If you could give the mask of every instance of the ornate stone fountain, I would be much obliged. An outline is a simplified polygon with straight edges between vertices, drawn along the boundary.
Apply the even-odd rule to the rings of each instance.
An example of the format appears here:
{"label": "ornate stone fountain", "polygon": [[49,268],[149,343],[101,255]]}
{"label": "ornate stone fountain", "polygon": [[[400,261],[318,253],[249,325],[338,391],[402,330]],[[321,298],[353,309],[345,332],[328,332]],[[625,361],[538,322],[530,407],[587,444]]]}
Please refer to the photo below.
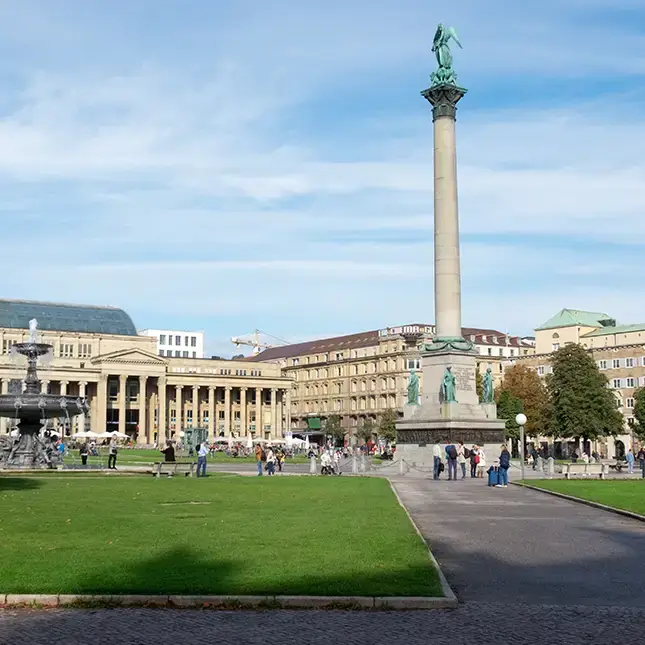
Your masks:
{"label": "ornate stone fountain", "polygon": [[89,410],[86,400],[73,396],[45,394],[41,393],[41,383],[37,375],[37,362],[39,358],[51,353],[53,346],[37,342],[37,321],[33,318],[29,324],[30,335],[28,342],[14,344],[12,351],[27,358],[28,366],[23,393],[0,395],[0,417],[7,417],[16,421],[18,429],[18,437],[0,436],[0,468],[20,469],[41,468],[55,468],[59,462],[59,456],[48,433],[43,432],[48,419],[57,418],[70,419]]}

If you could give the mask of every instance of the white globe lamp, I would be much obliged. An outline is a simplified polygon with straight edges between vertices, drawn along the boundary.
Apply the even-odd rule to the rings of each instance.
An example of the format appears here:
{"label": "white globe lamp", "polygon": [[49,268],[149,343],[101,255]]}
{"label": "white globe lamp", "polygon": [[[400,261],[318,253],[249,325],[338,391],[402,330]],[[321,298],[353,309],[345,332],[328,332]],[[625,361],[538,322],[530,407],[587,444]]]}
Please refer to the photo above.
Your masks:
{"label": "white globe lamp", "polygon": [[516,424],[520,427],[520,462],[521,478],[523,481],[525,474],[524,468],[525,462],[525,457],[524,434],[524,427],[527,421],[526,415],[522,413],[516,414],[515,420]]}

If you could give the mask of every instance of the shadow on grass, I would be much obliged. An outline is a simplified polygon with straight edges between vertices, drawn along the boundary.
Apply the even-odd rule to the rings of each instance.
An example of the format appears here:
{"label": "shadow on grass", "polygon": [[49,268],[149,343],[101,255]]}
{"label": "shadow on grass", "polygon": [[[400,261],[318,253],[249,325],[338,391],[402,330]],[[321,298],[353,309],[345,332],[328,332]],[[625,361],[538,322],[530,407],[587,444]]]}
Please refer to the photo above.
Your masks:
{"label": "shadow on grass", "polygon": [[41,487],[42,483],[38,480],[34,478],[24,477],[16,477],[2,474],[4,475],[0,475],[0,492],[8,491],[34,490]]}
{"label": "shadow on grass", "polygon": [[[160,556],[142,560],[135,564],[127,563],[108,564],[98,573],[94,572],[90,577],[79,577],[62,593],[85,594],[236,595],[320,595],[343,596],[443,595],[434,570],[430,564],[426,567],[415,566],[397,569],[385,569],[381,572],[372,571],[357,575],[349,575],[326,571],[322,560],[319,576],[297,572],[297,563],[275,562],[275,576],[270,568],[258,573],[253,567],[254,556],[247,564],[228,559],[224,556],[206,557],[189,548],[180,547],[168,550]],[[284,574],[292,569],[293,575]]]}

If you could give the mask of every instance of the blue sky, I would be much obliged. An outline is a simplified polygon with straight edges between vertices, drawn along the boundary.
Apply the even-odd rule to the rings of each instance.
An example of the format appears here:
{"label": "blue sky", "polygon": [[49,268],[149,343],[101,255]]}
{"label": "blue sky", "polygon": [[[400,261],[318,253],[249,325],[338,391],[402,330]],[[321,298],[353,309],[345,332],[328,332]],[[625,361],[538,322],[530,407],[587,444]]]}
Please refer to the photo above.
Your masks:
{"label": "blue sky", "polygon": [[460,83],[469,89],[457,115],[464,324],[526,334],[562,307],[607,311],[625,323],[645,320],[640,294],[645,274],[640,254],[645,250],[645,2],[638,0],[453,1],[450,5],[430,0],[274,0],[269,3],[258,0],[5,0],[0,6],[0,210],[5,271],[0,274],[0,294],[8,297],[116,305],[128,310],[138,327],[204,329],[211,353],[235,352],[227,338],[259,329],[291,341],[433,319],[432,276],[432,127],[430,107],[419,95],[434,68],[431,41],[437,21],[455,26],[465,47],[454,55]]}

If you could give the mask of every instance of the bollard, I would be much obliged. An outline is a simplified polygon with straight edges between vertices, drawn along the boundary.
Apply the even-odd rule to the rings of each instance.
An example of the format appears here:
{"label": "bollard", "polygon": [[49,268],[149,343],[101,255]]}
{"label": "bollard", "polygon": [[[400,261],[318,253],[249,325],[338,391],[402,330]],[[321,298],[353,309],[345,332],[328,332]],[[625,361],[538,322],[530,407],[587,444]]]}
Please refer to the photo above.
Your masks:
{"label": "bollard", "polygon": [[366,462],[365,455],[363,454],[361,454],[360,459],[360,466],[359,468],[360,472],[365,472],[366,470]]}
{"label": "bollard", "polygon": [[355,455],[353,455],[352,458],[352,474],[358,474],[358,461]]}
{"label": "bollard", "polygon": [[536,468],[538,472],[543,472],[544,468],[544,461],[542,457],[538,455],[536,462]]}
{"label": "bollard", "polygon": [[403,459],[401,458],[399,462],[399,469],[400,475],[403,475],[404,473],[404,468]]}
{"label": "bollard", "polygon": [[549,477],[553,477],[555,473],[555,470],[554,465],[555,461],[553,457],[549,457],[547,460],[547,474]]}
{"label": "bollard", "polygon": [[310,461],[310,474],[314,475],[317,474],[316,462],[316,458],[311,456]]}

